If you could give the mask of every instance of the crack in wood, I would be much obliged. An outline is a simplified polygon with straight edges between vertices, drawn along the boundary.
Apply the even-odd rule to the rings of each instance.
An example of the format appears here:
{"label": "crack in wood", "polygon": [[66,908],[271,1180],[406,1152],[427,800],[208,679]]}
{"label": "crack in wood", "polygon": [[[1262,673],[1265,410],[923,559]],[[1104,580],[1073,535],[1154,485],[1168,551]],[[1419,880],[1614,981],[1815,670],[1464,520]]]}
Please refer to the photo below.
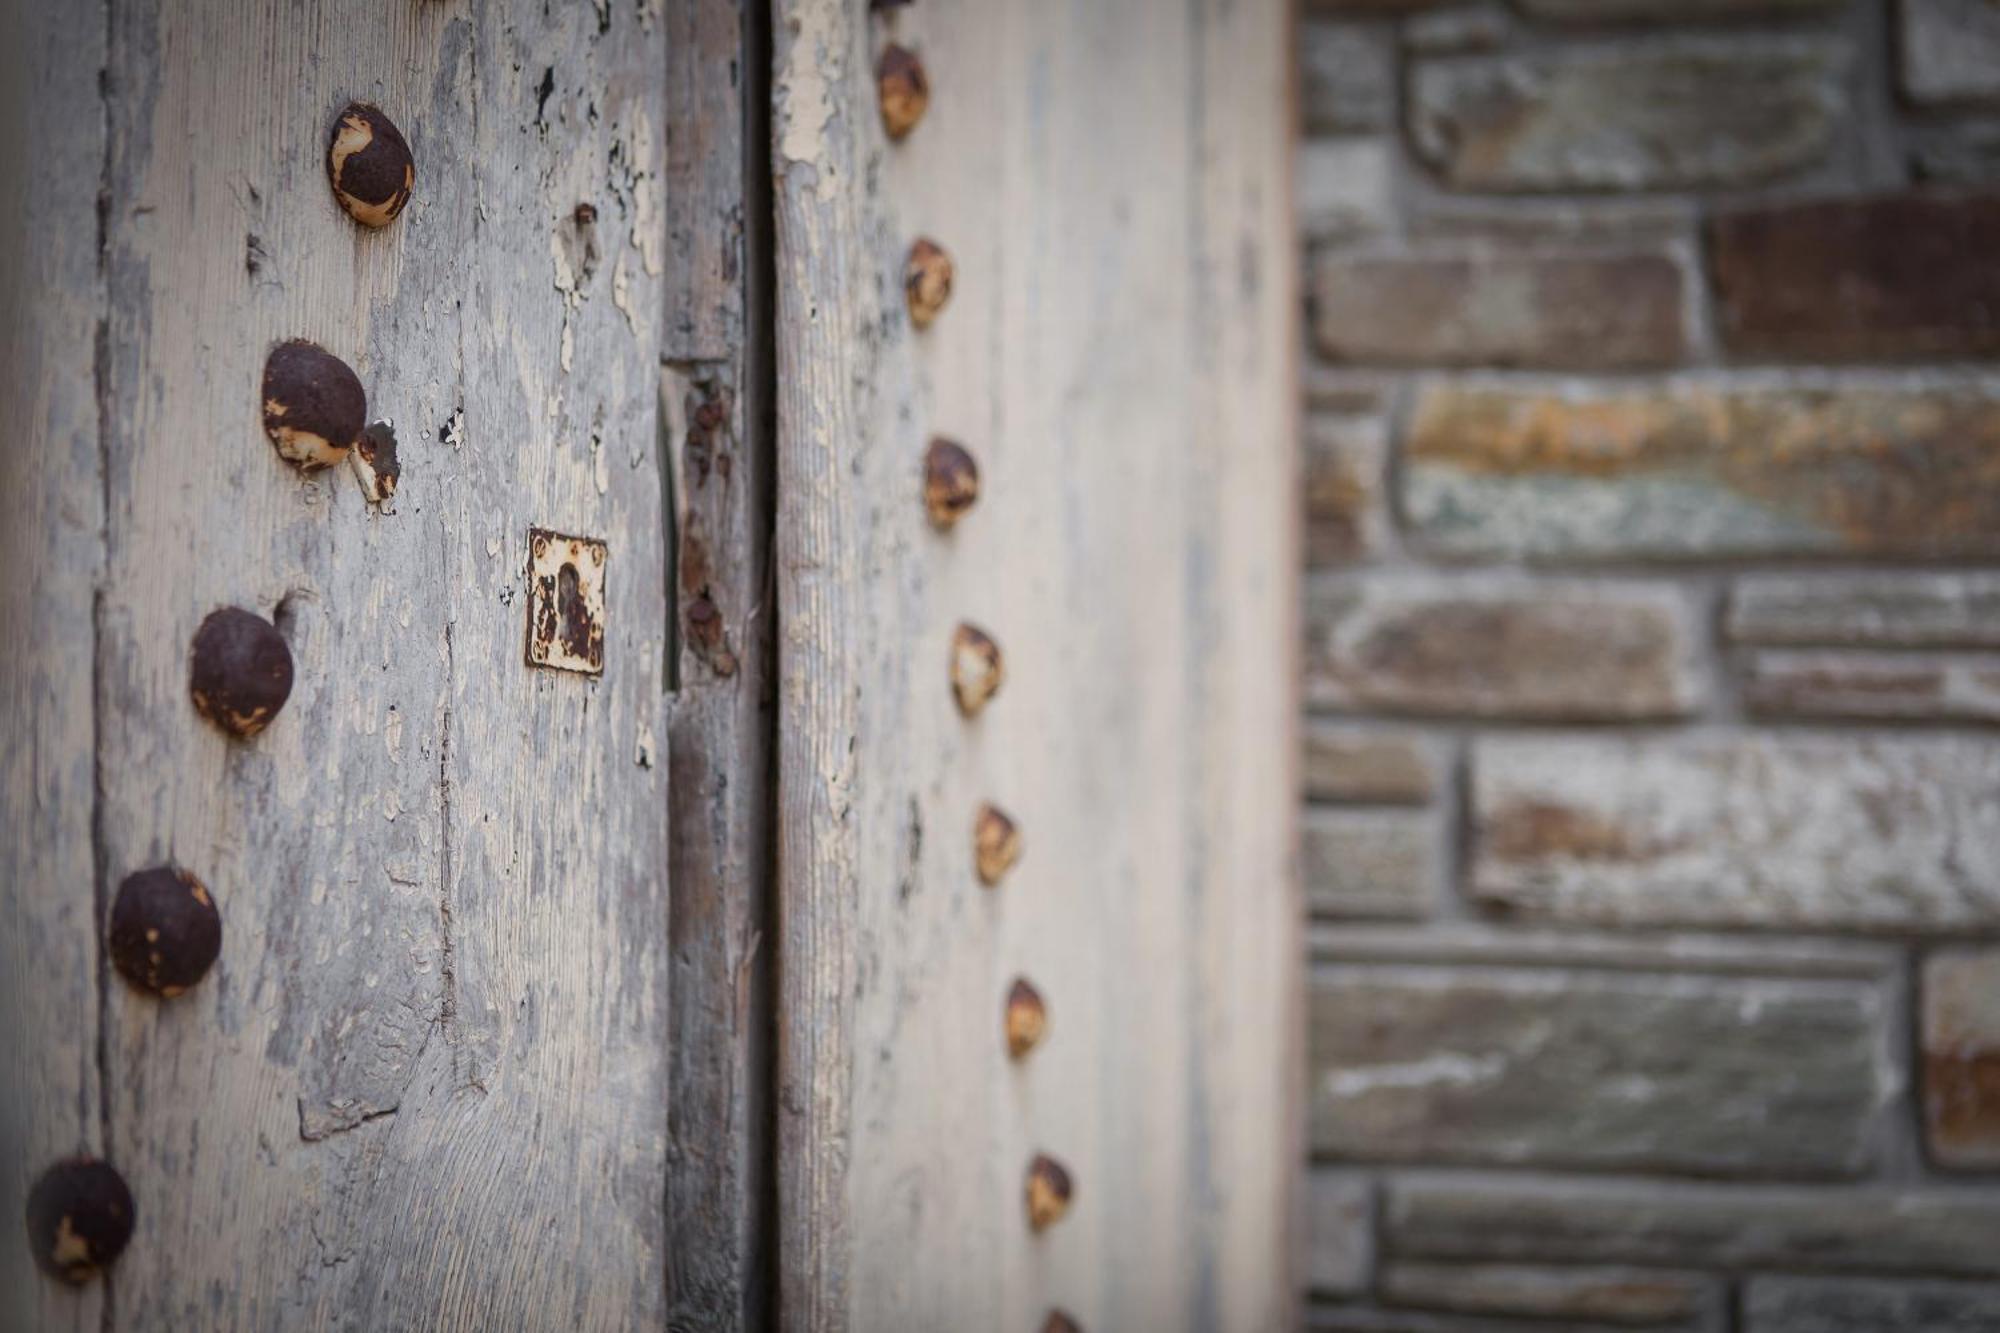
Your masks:
{"label": "crack in wood", "polygon": [[299,1121],[299,1138],[305,1143],[319,1143],[351,1132],[363,1126],[396,1115],[400,1108],[400,1103],[384,1108],[364,1112],[357,1117],[320,1128],[310,1127],[306,1098],[296,1098]]}

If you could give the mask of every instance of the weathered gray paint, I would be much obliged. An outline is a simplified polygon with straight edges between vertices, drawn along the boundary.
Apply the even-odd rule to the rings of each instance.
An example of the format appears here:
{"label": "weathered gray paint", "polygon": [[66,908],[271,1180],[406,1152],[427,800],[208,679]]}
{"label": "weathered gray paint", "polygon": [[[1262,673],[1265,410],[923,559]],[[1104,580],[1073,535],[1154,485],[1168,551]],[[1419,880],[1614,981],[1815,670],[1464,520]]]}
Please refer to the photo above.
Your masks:
{"label": "weathered gray paint", "polygon": [[[21,1272],[23,1246],[0,1245],[0,1281],[32,1327],[92,1322],[107,1298],[113,1327],[623,1326],[662,1319],[667,909],[662,664],[666,633],[656,417],[661,318],[664,23],[655,6],[151,4],[118,3],[108,29],[64,8],[9,6],[30,116],[5,123],[51,136],[20,162],[28,250],[8,249],[9,394],[28,388],[35,424],[7,453],[12,567],[5,622],[24,644],[4,679],[13,715],[48,719],[7,783],[9,1012],[31,1105],[8,1093],[7,1209],[17,1217],[22,1167],[83,1146],[106,1153],[132,1184],[139,1230],[108,1284],[74,1295]],[[302,478],[262,438],[258,381],[266,348],[289,336],[312,337],[352,363],[401,440],[402,490],[378,513],[345,469]],[[208,881],[226,919],[223,957],[205,983],[167,1004],[108,980],[102,1020],[91,904],[129,871],[171,857]],[[275,617],[292,642],[299,680],[285,713],[257,740],[233,743],[197,718],[187,699],[187,642],[203,614],[231,603]],[[602,681],[526,667],[523,584],[530,524],[610,542],[607,665]],[[352,97],[380,102],[409,137],[419,162],[415,201],[390,229],[364,233],[332,201],[323,160],[332,117]],[[596,205],[594,264],[573,210]]]}

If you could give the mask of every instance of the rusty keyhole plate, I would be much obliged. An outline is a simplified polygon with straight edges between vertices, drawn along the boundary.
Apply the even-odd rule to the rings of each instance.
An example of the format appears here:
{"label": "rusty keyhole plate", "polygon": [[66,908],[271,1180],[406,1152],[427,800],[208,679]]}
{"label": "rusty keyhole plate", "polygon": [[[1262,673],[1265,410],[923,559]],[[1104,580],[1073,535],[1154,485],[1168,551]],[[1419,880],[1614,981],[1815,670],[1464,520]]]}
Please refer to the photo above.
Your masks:
{"label": "rusty keyhole plate", "polygon": [[530,558],[526,660],[529,665],[601,676],[604,665],[604,624],[607,548],[604,542],[531,527],[528,534]]}

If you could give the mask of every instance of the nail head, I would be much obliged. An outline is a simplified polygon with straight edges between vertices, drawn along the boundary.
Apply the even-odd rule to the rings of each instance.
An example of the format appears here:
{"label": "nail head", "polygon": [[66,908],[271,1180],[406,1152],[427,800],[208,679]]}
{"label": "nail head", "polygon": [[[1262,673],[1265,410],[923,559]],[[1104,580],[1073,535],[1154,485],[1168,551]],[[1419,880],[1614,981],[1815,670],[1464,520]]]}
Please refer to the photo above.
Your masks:
{"label": "nail head", "polygon": [[1043,1039],[1047,1029],[1046,1005],[1037,989],[1025,978],[1017,978],[1011,987],[1006,1006],[1005,1029],[1010,1056],[1017,1060],[1026,1056]]}
{"label": "nail head", "polygon": [[929,239],[919,239],[912,245],[906,262],[905,281],[906,300],[911,321],[919,329],[928,328],[947,304],[952,292],[954,269],[953,261],[944,249]]}
{"label": "nail head", "polygon": [[879,107],[884,129],[890,139],[900,141],[908,135],[922,119],[928,107],[929,93],[928,79],[920,58],[913,51],[891,42],[883,50],[876,67]]}
{"label": "nail head", "polygon": [[372,228],[382,228],[397,219],[409,200],[414,182],[413,155],[402,133],[377,105],[356,101],[344,108],[335,125],[328,148],[328,175],[337,201],[355,221]]}
{"label": "nail head", "polygon": [[975,868],[981,883],[988,887],[995,887],[1018,861],[1023,851],[1023,838],[1015,821],[1002,810],[990,804],[982,804],[976,812],[974,834]]}
{"label": "nail head", "polygon": [[35,1261],[46,1273],[74,1285],[83,1285],[120,1256],[131,1237],[136,1216],[132,1196],[120,1173],[107,1163],[84,1155],[57,1162],[43,1173],[29,1193],[26,1210],[27,1230]]}
{"label": "nail head", "polygon": [[115,967],[131,984],[165,998],[176,997],[201,980],[219,955],[223,928],[216,904],[204,885],[191,872],[162,865],[133,873],[122,882],[110,913],[109,948]]}
{"label": "nail head", "polygon": [[1072,1196],[1072,1182],[1068,1170],[1047,1155],[1037,1155],[1030,1164],[1026,1182],[1026,1204],[1028,1220],[1032,1230],[1039,1232],[1063,1219],[1069,1208]]}
{"label": "nail head", "polygon": [[976,717],[1004,683],[1004,663],[999,645],[982,630],[970,624],[960,624],[954,634],[950,667],[951,683],[959,709],[966,718]]}
{"label": "nail head", "polygon": [[205,718],[232,735],[246,739],[259,734],[284,707],[294,680],[293,658],[286,640],[270,622],[240,607],[225,607],[208,614],[198,629],[191,648],[190,695],[195,708]]}
{"label": "nail head", "polygon": [[329,466],[343,460],[366,424],[366,396],[357,375],[344,361],[308,340],[294,339],[275,346],[266,358],[262,385],[264,429],[282,456],[305,470]]}
{"label": "nail head", "polygon": [[932,440],[927,448],[925,463],[925,504],[930,523],[940,531],[948,531],[973,508],[979,496],[980,476],[976,461],[969,451],[955,441],[940,437]]}

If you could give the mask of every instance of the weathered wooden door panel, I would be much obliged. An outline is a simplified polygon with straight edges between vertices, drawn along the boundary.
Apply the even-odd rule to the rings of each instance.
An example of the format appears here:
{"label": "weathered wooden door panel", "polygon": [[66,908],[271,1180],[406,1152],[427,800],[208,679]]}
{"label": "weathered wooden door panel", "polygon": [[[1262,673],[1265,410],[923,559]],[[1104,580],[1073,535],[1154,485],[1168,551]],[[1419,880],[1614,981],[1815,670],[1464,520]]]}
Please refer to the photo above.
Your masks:
{"label": "weathered wooden door panel", "polygon": [[[1295,1146],[1289,1108],[1295,910],[1288,867],[1291,531],[1285,30],[1281,6],[931,2],[871,15],[835,0],[785,0],[776,27],[778,441],[780,1048],[778,1071],[781,1309],[794,1328],[1035,1328],[1057,1306],[1092,1328],[1273,1328],[1288,1322],[1284,1217]],[[964,441],[982,470],[978,504],[946,535],[928,527],[919,491],[927,438]],[[874,60],[889,40],[917,51],[929,75],[929,114],[902,143],[888,143],[877,120]],[[990,630],[1004,652],[1005,685],[976,719],[959,715],[946,679],[954,631],[962,621]],[[956,257],[951,299],[929,329],[914,330],[903,309],[903,257],[920,236]],[[990,800],[1019,822],[1026,855],[996,889],[973,876],[973,812]],[[1075,1184],[1070,1216],[1037,1236],[1024,1217],[1024,1175],[1038,1152],[1066,1164]],[[1047,1040],[1016,1062],[1002,1040],[1002,1008],[1017,975],[1046,999]]]}
{"label": "weathered wooden door panel", "polygon": [[[68,896],[22,971],[43,971],[50,993],[102,999],[33,1035],[37,1057],[78,1085],[68,1134],[35,1130],[37,1156],[89,1147],[119,1164],[139,1204],[139,1232],[105,1289],[118,1328],[621,1327],[662,1321],[666,988],[665,558],[657,415],[663,249],[664,20],[651,5],[148,3],[113,5],[102,93],[84,51],[67,57],[75,123],[52,125],[66,152],[106,133],[84,190],[58,191],[36,222],[91,247],[102,185],[102,253],[79,275],[67,244],[50,240],[63,300],[91,307],[100,360],[80,359],[92,408],[79,414],[75,329],[44,349],[61,402],[32,454],[90,553],[65,558],[61,612],[36,618],[88,640],[95,576],[95,709],[66,714],[66,729],[95,728],[96,860],[73,803],[88,791],[90,744],[65,734],[61,816],[33,837]],[[262,438],[259,384],[266,349],[289,337],[312,338],[351,363],[400,440],[401,488],[377,511],[344,467],[303,478]],[[101,974],[88,905],[131,871],[169,859],[200,875],[221,901],[224,953],[207,982],[165,1004]],[[228,740],[189,707],[188,642],[204,614],[227,604],[272,617],[291,642],[297,685],[275,725],[250,742]],[[524,659],[530,527],[601,538],[609,546],[603,678],[529,668]],[[353,99],[380,103],[410,139],[418,166],[412,204],[390,228],[366,232],[333,204],[325,148],[338,111]],[[83,651],[63,688],[88,691],[94,653]],[[42,26],[87,47],[89,25]]]}

